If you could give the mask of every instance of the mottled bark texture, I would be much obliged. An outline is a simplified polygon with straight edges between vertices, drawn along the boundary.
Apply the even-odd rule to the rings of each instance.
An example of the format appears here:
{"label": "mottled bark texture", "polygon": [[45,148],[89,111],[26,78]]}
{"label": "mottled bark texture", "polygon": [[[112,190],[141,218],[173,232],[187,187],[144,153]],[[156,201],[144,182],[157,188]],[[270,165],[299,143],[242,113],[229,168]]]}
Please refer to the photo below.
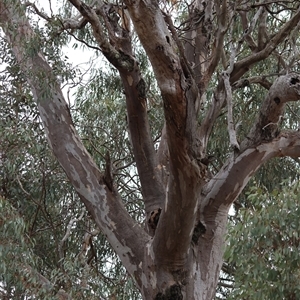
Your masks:
{"label": "mottled bark texture", "polygon": [[[227,214],[231,205],[260,166],[271,158],[281,156],[300,157],[300,132],[279,132],[278,125],[287,101],[299,101],[300,77],[295,74],[280,75],[272,85],[264,78],[256,77],[246,81],[260,83],[269,90],[251,130],[243,142],[237,145],[231,114],[228,127],[234,144],[228,160],[215,176],[208,175],[207,144],[215,121],[224,105],[228,104],[228,111],[232,112],[232,89],[242,87],[246,82],[242,77],[252,66],[269,56],[298,23],[300,14],[299,10],[274,34],[269,39],[265,33],[265,10],[261,7],[250,25],[247,16],[247,9],[239,11],[245,33],[240,43],[248,43],[251,53],[240,61],[232,54],[228,59],[223,52],[223,41],[235,10],[225,1],[199,1],[192,6],[185,24],[187,31],[185,39],[180,40],[170,17],[162,11],[155,0],[125,0],[126,10],[126,22],[121,23],[108,15],[112,8],[99,1],[93,8],[78,0],[68,0],[82,16],[79,26],[74,20],[73,30],[89,23],[99,47],[106,58],[119,72],[125,92],[129,130],[136,164],[140,179],[147,220],[145,229],[136,224],[126,211],[116,190],[106,176],[101,173],[85,148],[74,128],[71,116],[56,78],[40,49],[28,52],[28,47],[36,37],[26,17],[25,9],[18,1],[0,0],[0,24],[29,83],[38,106],[50,146],[87,209],[118,255],[128,272],[134,279],[144,299],[190,299],[209,300],[214,297],[222,262]],[[147,113],[147,97],[144,79],[132,49],[131,26],[136,33],[151,63],[163,100],[165,123],[158,152],[154,148]],[[209,109],[198,124],[198,117],[212,76],[221,60],[224,70],[216,85]],[[253,40],[251,32],[259,22],[258,43]],[[65,28],[73,28],[69,21]]]}

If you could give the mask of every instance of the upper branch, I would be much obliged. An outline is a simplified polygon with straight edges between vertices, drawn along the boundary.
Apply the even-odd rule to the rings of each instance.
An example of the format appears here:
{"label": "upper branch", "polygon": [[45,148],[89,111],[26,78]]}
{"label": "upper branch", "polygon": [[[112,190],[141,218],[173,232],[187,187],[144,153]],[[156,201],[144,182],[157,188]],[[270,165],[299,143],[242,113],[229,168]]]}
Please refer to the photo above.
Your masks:
{"label": "upper branch", "polygon": [[105,56],[113,65],[119,69],[132,70],[134,63],[133,59],[115,47],[110,43],[105,35],[105,31],[94,9],[83,2],[79,0],[67,0],[74,5],[82,15],[82,16],[88,20],[92,27],[94,36],[96,39],[102,52]]}
{"label": "upper branch", "polygon": [[283,116],[285,105],[287,102],[294,101],[298,101],[300,98],[300,76],[296,74],[288,74],[280,77],[273,83],[261,108],[258,117],[246,138],[241,145],[241,150],[245,149],[251,145],[255,145],[263,141],[268,141],[275,137],[279,134],[278,130],[278,126]]}
{"label": "upper branch", "polygon": [[51,21],[53,19],[50,17],[45,13],[39,10],[35,4],[36,3],[30,3],[32,2],[28,1],[24,4],[27,7],[32,7],[36,14],[40,16],[42,18],[47,21]]}
{"label": "upper branch", "polygon": [[231,83],[233,83],[246,73],[252,65],[268,57],[276,48],[290,33],[297,25],[299,21],[300,15],[300,7],[294,15],[289,21],[285,23],[279,31],[267,42],[265,46],[261,51],[254,53],[247,57],[235,63],[233,71],[230,79]]}
{"label": "upper branch", "polygon": [[[290,33],[296,26],[299,20],[300,16],[300,9],[298,9],[294,16],[286,23],[282,27],[265,45],[263,49],[258,52],[254,52],[250,55],[234,64],[233,69],[230,75],[230,82],[233,86],[234,89],[236,84],[237,87],[241,82],[237,82],[249,69],[252,65],[267,58],[276,48]],[[212,102],[201,125],[201,131],[200,133],[202,144],[205,145],[207,144],[213,125],[221,110],[224,107],[226,98],[224,94],[225,86],[221,79],[212,98]],[[259,82],[265,87],[268,88],[270,85],[263,80]]]}
{"label": "upper branch", "polygon": [[211,55],[210,62],[206,70],[201,81],[201,85],[205,90],[220,60],[224,45],[224,37],[226,33],[228,24],[227,25],[228,19],[228,7],[227,1],[220,1],[216,1],[215,5],[216,9],[218,25],[218,29],[216,35],[215,42],[215,46],[213,50]]}
{"label": "upper branch", "polygon": [[228,161],[214,178],[212,178],[205,188],[205,198],[200,203],[201,208],[199,213],[203,214],[204,210],[211,210],[216,214],[221,205],[225,209],[229,209],[230,204],[236,199],[250,179],[262,164],[272,157],[281,156],[285,156],[300,157],[300,151],[299,132],[284,132],[279,135],[278,128],[278,122],[283,114],[285,105],[289,101],[300,101],[300,76],[295,74],[289,74],[278,78],[271,87],[264,101],[259,113],[258,117],[248,135],[241,145],[241,152],[232,160]]}
{"label": "upper branch", "polygon": [[214,230],[214,227],[219,225],[214,223],[214,217],[219,213],[223,214],[227,212],[232,204],[258,169],[263,164],[271,158],[288,156],[293,157],[300,157],[300,132],[282,132],[279,136],[270,142],[261,143],[260,145],[248,148],[236,157],[235,161],[230,161],[226,164],[222,168],[215,177],[210,180],[204,190],[204,198],[200,203],[200,219],[207,228]]}
{"label": "upper branch", "polygon": [[[72,18],[64,19],[65,20],[60,20],[60,22],[62,26],[62,30],[58,32],[60,32],[67,29],[80,29],[84,27],[87,23],[87,21],[85,18],[81,17],[81,14],[79,14],[79,15]],[[38,16],[50,23],[54,21],[56,19],[53,15],[49,16],[47,14],[40,10],[38,8],[35,4],[36,3],[30,3],[32,2],[28,1],[24,3],[25,7],[31,7]]]}

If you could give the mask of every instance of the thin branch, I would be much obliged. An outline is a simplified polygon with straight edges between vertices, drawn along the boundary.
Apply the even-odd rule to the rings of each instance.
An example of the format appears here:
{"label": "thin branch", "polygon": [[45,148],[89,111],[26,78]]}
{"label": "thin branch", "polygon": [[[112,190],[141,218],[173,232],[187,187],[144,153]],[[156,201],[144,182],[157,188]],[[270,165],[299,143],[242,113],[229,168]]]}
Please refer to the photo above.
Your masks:
{"label": "thin branch", "polygon": [[[114,175],[117,174],[118,171],[125,169],[134,164],[134,161],[131,161],[126,164],[122,166],[114,168],[114,172],[113,173]],[[115,165],[115,162],[112,164]]]}
{"label": "thin branch", "polygon": [[234,285],[233,284],[229,284],[225,283],[219,281],[218,283],[218,287],[219,286],[227,288],[232,288],[230,289],[234,288]]}
{"label": "thin branch", "polygon": [[206,70],[202,80],[201,85],[202,85],[204,90],[205,90],[211,78],[211,77],[217,66],[221,57],[222,53],[223,44],[225,35],[227,31],[228,22],[227,18],[228,12],[227,1],[222,1],[222,5],[220,10],[219,3],[216,4],[216,8],[218,19],[218,30],[216,34],[215,43],[215,48],[214,48],[212,53],[211,58],[209,65]]}
{"label": "thin branch", "polygon": [[[244,39],[248,44],[251,50],[253,51],[257,49],[257,47],[251,35],[257,23],[258,19],[260,19],[264,12],[264,11],[263,7],[260,7],[256,13],[250,24],[250,25],[244,32]],[[258,44],[259,46],[259,43]]]}
{"label": "thin branch", "polygon": [[51,0],[48,0],[49,4],[49,8],[50,8],[51,15],[53,15],[52,3]]}
{"label": "thin branch", "polygon": [[59,255],[61,262],[64,257],[63,249],[65,241],[68,239],[71,233],[71,231],[73,228],[74,224],[82,219],[84,215],[86,210],[84,209],[83,209],[80,216],[77,218],[72,218],[69,222],[67,226],[67,230],[59,245],[59,250],[58,248],[59,254]]}
{"label": "thin branch", "polygon": [[277,3],[282,5],[283,2],[290,4],[294,4],[296,2],[294,1],[287,1],[277,0],[275,1],[263,1],[260,3],[255,3],[251,4],[251,8],[260,7],[262,6],[266,6],[270,4],[275,4]]}
{"label": "thin branch", "polygon": [[226,72],[222,72],[222,77],[224,81],[226,95],[228,112],[227,119],[227,121],[229,136],[231,148],[235,151],[240,149],[240,147],[237,140],[234,122],[233,119],[233,115],[232,96],[232,92],[229,80],[229,74]]}
{"label": "thin branch", "polygon": [[82,15],[91,25],[93,32],[94,36],[96,39],[102,52],[105,56],[113,65],[119,69],[132,70],[134,62],[133,58],[116,48],[114,44],[112,46],[105,34],[105,30],[102,25],[94,9],[83,2],[79,0],[68,0]]}
{"label": "thin branch", "polygon": [[45,20],[49,22],[53,20],[53,18],[48,16],[48,15],[43,12],[40,11],[35,4],[36,3],[32,3],[28,1],[24,3],[25,7],[32,7],[33,9],[36,13],[36,14]]}
{"label": "thin branch", "polygon": [[288,58],[287,71],[290,71],[294,65],[295,62],[299,59],[300,55],[299,47],[297,47],[297,37],[296,35],[298,34],[300,27],[300,21],[299,21],[292,34],[289,39],[291,47],[291,50],[290,55]]}
{"label": "thin branch", "polygon": [[[252,65],[268,57],[276,48],[288,35],[297,25],[300,17],[300,8],[297,12],[277,33],[270,41],[266,44],[264,49],[256,53],[254,53],[243,59],[235,63],[233,70],[230,77],[230,83],[233,84],[243,76],[249,69]],[[201,125],[201,139],[206,146],[208,139],[209,135],[212,129],[212,125],[219,114],[225,102],[225,97],[223,94],[224,85],[220,82],[217,87],[215,92],[212,98],[212,103],[206,115],[204,120]],[[264,84],[261,80],[262,85],[267,88],[270,87],[268,83]],[[275,122],[279,119],[277,118],[274,122]]]}
{"label": "thin branch", "polygon": [[25,194],[31,198],[32,198],[30,193],[25,190],[20,180],[18,174],[16,177],[18,182],[21,189]]}
{"label": "thin branch", "polygon": [[277,122],[271,122],[262,127],[262,130],[265,130],[268,126],[275,125],[276,125],[277,128],[278,126],[282,120],[283,118],[284,117],[280,115]]}
{"label": "thin branch", "polygon": [[91,45],[84,40],[78,38],[71,32],[67,30],[67,33],[70,35],[76,40],[85,45],[89,48],[99,51],[100,51],[102,50],[98,47]]}
{"label": "thin branch", "polygon": [[[265,89],[269,90],[272,85],[272,83],[265,78],[269,77],[273,75],[264,75],[262,76],[255,76],[248,78],[244,78],[237,81],[232,85],[232,89],[235,90],[239,88],[243,88],[244,87],[249,86],[252,84],[259,84],[265,88]],[[274,74],[273,76],[278,76],[278,74]]]}

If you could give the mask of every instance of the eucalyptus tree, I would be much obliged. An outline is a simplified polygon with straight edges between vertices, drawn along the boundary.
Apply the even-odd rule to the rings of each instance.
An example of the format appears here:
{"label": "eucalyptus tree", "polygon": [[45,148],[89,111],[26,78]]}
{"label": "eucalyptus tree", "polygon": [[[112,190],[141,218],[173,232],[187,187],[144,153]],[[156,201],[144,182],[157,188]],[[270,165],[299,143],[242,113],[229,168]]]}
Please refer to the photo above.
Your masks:
{"label": "eucalyptus tree", "polygon": [[[0,0],[0,23],[7,41],[30,88],[38,108],[47,139],[54,155],[64,170],[68,179],[93,220],[107,240],[136,284],[144,299],[210,299],[214,297],[222,264],[228,211],[256,171],[267,161],[276,157],[300,157],[298,128],[283,128],[288,125],[283,116],[287,103],[299,101],[300,77],[297,73],[298,51],[298,24],[300,12],[298,3],[289,1],[185,1],[135,1],[113,2],[69,0],[62,4],[64,9],[57,13],[50,9],[49,15],[30,2]],[[108,150],[105,156],[105,166],[99,166],[92,157],[93,139],[93,127],[88,130],[88,121],[84,131],[76,128],[60,86],[61,79],[56,72],[54,56],[46,49],[50,39],[65,38],[68,34],[98,52],[108,61],[122,86],[124,96],[115,100],[118,105],[126,104],[126,121],[128,135],[117,132],[115,138],[117,144],[129,137],[129,143],[115,155]],[[228,138],[219,157],[212,157],[211,146],[215,123],[225,112]],[[132,168],[126,174],[131,178],[130,185],[114,171],[119,167],[112,163],[111,157],[122,159],[131,150],[139,180],[132,177]],[[145,219],[143,223],[131,211],[132,198],[143,202]],[[139,50],[144,51],[151,65],[153,76],[147,74],[140,61]],[[252,87],[258,84],[266,90],[254,104],[250,99]],[[59,285],[58,297],[75,296],[69,285]],[[238,104],[243,103],[251,112],[250,116],[240,113],[237,121]],[[42,18],[50,38],[44,35],[36,18]],[[159,107],[149,102],[161,99],[163,115]],[[159,125],[161,134],[158,139],[153,136]],[[100,95],[103,101],[111,95]],[[126,160],[119,168],[132,162]],[[124,130],[124,123],[120,123],[120,131]],[[108,91],[99,87],[99,93]],[[105,132],[105,125],[98,132]],[[102,138],[110,139],[103,133]],[[99,110],[99,120],[103,111]],[[94,101],[90,105],[98,106]]]}

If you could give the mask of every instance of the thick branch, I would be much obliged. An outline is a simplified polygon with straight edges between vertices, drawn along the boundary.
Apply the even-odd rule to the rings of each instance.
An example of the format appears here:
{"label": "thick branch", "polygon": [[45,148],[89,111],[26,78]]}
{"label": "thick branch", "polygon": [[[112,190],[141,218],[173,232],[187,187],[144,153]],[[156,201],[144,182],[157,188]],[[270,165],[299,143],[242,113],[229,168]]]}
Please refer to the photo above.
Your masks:
{"label": "thick branch", "polygon": [[131,72],[120,72],[125,92],[126,99],[128,126],[130,134],[132,146],[141,184],[147,218],[152,211],[162,206],[164,201],[165,194],[162,182],[160,166],[159,167],[151,135],[147,112],[146,86],[144,81],[140,74],[140,72],[137,62],[133,71]]}
{"label": "thick branch", "polygon": [[[170,173],[167,194],[167,198],[163,207],[153,243],[154,251],[158,263],[165,264],[171,264],[171,268],[177,268],[183,265],[190,244],[195,218],[196,198],[202,184],[200,170],[197,160],[200,156],[201,146],[195,135],[197,124],[195,104],[199,96],[198,90],[192,76],[187,69],[183,68],[180,59],[176,53],[173,40],[156,1],[151,2],[142,0],[137,2],[127,0],[126,3],[139,38],[151,62],[163,98],[166,123],[167,140],[170,157]],[[174,258],[171,262],[170,256]]]}
{"label": "thick branch", "polygon": [[[237,198],[243,190],[246,185],[258,169],[267,161],[272,158],[285,156],[296,157],[300,156],[300,132],[285,132],[272,141],[258,145],[257,147],[248,148],[233,160],[229,160],[219,172],[207,185],[203,190],[199,200],[199,223],[203,229],[198,242],[199,247],[198,252],[199,257],[202,262],[202,271],[203,277],[207,272],[213,276],[212,265],[215,266],[217,271],[221,265],[214,264],[218,257],[217,251],[222,252],[222,246],[224,242],[225,229],[228,216],[228,212],[231,205]],[[213,257],[209,256],[202,256],[206,248],[212,248],[215,246],[216,251],[213,252]]]}
{"label": "thick branch", "polygon": [[233,160],[229,160],[214,178],[208,184],[205,191],[206,196],[204,200],[201,204],[201,214],[207,209],[213,210],[216,214],[221,205],[228,207],[238,196],[253,175],[262,164],[272,157],[281,156],[287,156],[298,157],[300,154],[299,132],[282,133],[278,134],[278,122],[284,111],[285,104],[290,101],[298,101],[300,98],[300,77],[295,74],[289,74],[278,78],[271,87],[265,99],[255,123],[248,136],[243,142],[241,146],[241,153]]}
{"label": "thick branch", "polygon": [[[284,110],[285,103],[289,101],[298,101],[300,98],[300,78],[295,74],[290,74],[278,78],[271,87],[265,99],[256,121],[248,136],[241,145],[241,153],[228,161],[218,173],[207,185],[204,189],[199,202],[200,203],[199,216],[200,221],[206,229],[207,236],[214,236],[214,233],[222,222],[226,222],[226,215],[231,204],[238,196],[242,191],[250,179],[263,163],[274,157],[283,156],[287,156],[296,157],[300,156],[300,151],[299,132],[284,132],[280,134],[277,131],[278,127],[277,123]],[[218,217],[220,224],[215,222],[216,215]]]}
{"label": "thick branch", "polygon": [[[110,24],[110,19],[106,16],[104,8],[100,8],[101,13],[107,27],[110,38],[114,45],[109,42],[104,35],[102,26],[94,10],[84,4],[81,1],[69,0],[90,23],[93,29],[94,34],[105,57],[119,70],[124,88],[126,99],[128,125],[135,159],[139,175],[141,181],[142,191],[145,203],[146,214],[148,215],[153,210],[162,205],[164,194],[160,173],[156,159],[147,113],[146,85],[141,75],[138,64],[133,56],[131,44],[131,38],[128,31],[117,26],[119,24]],[[121,33],[123,36],[116,36]],[[118,33],[113,31],[118,29]]]}
{"label": "thick branch", "polygon": [[267,37],[267,29],[266,31],[267,23],[267,17],[268,15],[265,9],[263,9],[263,12],[261,17],[260,20],[258,28],[258,41],[257,46],[258,44],[258,49],[259,51],[263,49],[265,41],[265,40]]}
{"label": "thick branch", "polygon": [[266,78],[268,76],[255,76],[248,78],[244,78],[237,81],[232,85],[232,89],[234,90],[248,86],[252,84],[259,84],[266,89],[269,90],[272,85]]}
{"label": "thick branch", "polygon": [[76,132],[66,103],[60,88],[51,70],[42,53],[37,50],[29,51],[28,46],[32,45],[35,36],[24,14],[23,6],[19,3],[7,5],[4,1],[0,1],[0,15],[1,25],[17,59],[32,89],[33,94],[38,106],[49,143],[54,153],[80,197],[93,217],[96,223],[101,229],[131,275],[133,275],[140,285],[140,270],[137,266],[143,257],[143,244],[147,241],[147,236],[144,232],[132,219],[126,211],[118,194],[114,191],[110,191],[105,184],[97,167],[83,145]]}
{"label": "thick branch", "polygon": [[187,25],[185,29],[187,31],[185,35],[185,54],[188,60],[192,67],[194,73],[194,77],[197,83],[200,83],[204,73],[207,69],[209,64],[210,54],[211,49],[210,48],[211,39],[213,35],[213,28],[212,23],[213,17],[212,12],[212,8],[214,4],[214,0],[207,3],[202,0],[200,1],[196,1],[193,3],[186,21]]}
{"label": "thick branch", "polygon": [[204,148],[206,148],[212,130],[215,122],[226,100],[226,96],[224,83],[222,79],[220,78],[219,77],[219,82],[212,97],[211,104],[200,127],[200,141]]}
{"label": "thick branch", "polygon": [[232,92],[231,87],[229,81],[229,75],[227,72],[223,72],[222,75],[224,81],[225,91],[226,91],[227,107],[228,112],[227,113],[227,120],[229,137],[230,141],[230,145],[233,150],[239,150],[239,145],[237,141],[236,132],[233,117],[233,111],[232,96]]}
{"label": "thick branch", "polygon": [[[209,216],[209,220],[213,220],[215,215],[217,214],[221,206],[229,208],[242,191],[255,172],[268,160],[275,157],[284,157],[288,156],[293,157],[300,157],[300,132],[282,132],[279,136],[270,142],[263,143],[255,147],[248,148],[236,157],[235,161],[229,161],[207,185],[204,190],[206,196],[200,204],[200,212],[202,216]],[[208,219],[203,221],[208,223]]]}

